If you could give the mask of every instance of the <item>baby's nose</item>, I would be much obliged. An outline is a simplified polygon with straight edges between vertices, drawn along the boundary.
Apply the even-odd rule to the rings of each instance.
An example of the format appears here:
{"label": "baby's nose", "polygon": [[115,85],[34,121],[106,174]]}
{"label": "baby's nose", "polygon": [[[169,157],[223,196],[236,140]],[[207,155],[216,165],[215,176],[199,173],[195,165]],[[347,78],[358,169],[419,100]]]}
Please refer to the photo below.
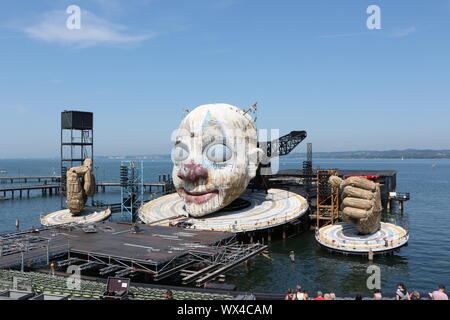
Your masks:
{"label": "baby's nose", "polygon": [[179,178],[187,182],[195,182],[201,179],[207,180],[208,176],[208,170],[203,167],[199,164],[195,163],[190,163],[188,164],[183,164],[177,175]]}

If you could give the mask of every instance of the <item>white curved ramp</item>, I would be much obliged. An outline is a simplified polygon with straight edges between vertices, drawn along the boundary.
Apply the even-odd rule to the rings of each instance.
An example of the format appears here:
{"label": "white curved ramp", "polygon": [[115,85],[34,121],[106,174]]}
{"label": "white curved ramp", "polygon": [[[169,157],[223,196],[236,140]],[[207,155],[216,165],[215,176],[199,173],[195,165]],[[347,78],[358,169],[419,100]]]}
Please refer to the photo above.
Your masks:
{"label": "white curved ramp", "polygon": [[357,230],[354,224],[343,222],[337,224],[325,226],[319,229],[316,233],[316,239],[319,244],[331,250],[351,254],[368,254],[371,250],[374,254],[379,253],[383,253],[395,250],[405,245],[409,239],[409,235],[407,231],[401,227],[393,224],[382,222],[380,230],[372,234],[366,235],[360,235]]}
{"label": "white curved ramp", "polygon": [[192,229],[203,230],[236,232],[235,233],[265,229],[284,224],[288,222],[299,218],[305,214],[308,208],[308,204],[306,199],[295,193],[279,189],[270,189],[266,195],[264,191],[258,191],[252,192],[248,189],[239,197],[250,202],[250,206],[241,210],[217,212],[207,216],[199,218],[191,218],[185,210],[183,199],[176,193],[166,195],[149,202],[142,207],[139,212],[139,217],[144,223],[154,225],[169,225],[173,220],[178,220],[188,223]]}
{"label": "white curved ramp", "polygon": [[88,224],[102,221],[106,219],[112,214],[110,208],[100,211],[90,208],[85,208],[80,216],[74,216],[70,213],[69,209],[60,210],[49,214],[41,219],[41,224],[47,226],[53,226],[67,224]]}

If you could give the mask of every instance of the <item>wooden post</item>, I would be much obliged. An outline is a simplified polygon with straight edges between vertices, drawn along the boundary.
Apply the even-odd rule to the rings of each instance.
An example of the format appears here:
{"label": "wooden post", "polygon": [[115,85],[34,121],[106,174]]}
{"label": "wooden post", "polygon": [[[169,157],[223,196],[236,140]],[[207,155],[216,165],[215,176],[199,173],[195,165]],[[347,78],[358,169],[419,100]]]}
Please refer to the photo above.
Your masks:
{"label": "wooden post", "polygon": [[20,220],[17,218],[15,224],[17,233],[20,229]]}

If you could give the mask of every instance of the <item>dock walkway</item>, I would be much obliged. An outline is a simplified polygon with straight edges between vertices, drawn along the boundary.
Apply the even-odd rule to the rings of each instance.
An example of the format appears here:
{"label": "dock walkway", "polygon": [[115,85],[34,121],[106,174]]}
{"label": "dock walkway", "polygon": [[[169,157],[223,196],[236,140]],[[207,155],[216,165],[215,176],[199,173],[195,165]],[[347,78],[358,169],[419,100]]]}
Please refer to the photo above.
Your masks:
{"label": "dock walkway", "polygon": [[[49,184],[46,183],[42,184],[35,185],[17,186],[11,186],[0,188],[0,194],[3,193],[3,197],[6,198],[8,193],[10,194],[10,199],[14,199],[18,193],[20,199],[23,197],[25,192],[28,198],[30,195],[30,191],[39,190],[41,191],[41,195],[44,196],[56,194],[59,194],[61,189],[61,185],[55,183]],[[160,191],[164,192],[170,189],[171,183],[143,183],[144,190],[152,193],[154,188]],[[115,187],[117,188],[121,186],[121,184],[117,182],[105,182],[101,183],[96,183],[96,192],[103,191],[101,192],[106,192],[106,188],[111,187]],[[11,177],[6,179],[12,179]]]}
{"label": "dock walkway", "polygon": [[0,184],[6,184],[11,183],[9,184],[17,183],[42,182],[47,181],[54,182],[58,182],[61,180],[61,176],[24,176],[22,177],[0,177]]}

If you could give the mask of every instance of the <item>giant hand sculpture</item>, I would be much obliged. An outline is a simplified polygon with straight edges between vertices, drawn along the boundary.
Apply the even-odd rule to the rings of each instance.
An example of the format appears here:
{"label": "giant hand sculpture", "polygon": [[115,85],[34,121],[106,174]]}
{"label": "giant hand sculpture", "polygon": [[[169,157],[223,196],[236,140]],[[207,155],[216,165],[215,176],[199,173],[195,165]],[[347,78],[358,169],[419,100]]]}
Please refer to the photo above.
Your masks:
{"label": "giant hand sculpture", "polygon": [[82,166],[75,167],[71,168],[67,171],[67,202],[68,208],[72,214],[76,215],[80,213],[84,209],[86,201],[88,196],[92,196],[95,192],[95,178],[92,172],[92,159],[86,159]]}
{"label": "giant hand sculpture", "polygon": [[217,211],[226,206],[241,195],[250,181],[255,175],[262,153],[261,149],[257,148],[257,130],[253,119],[239,108],[226,104],[210,104],[200,106],[189,113],[182,121],[173,138],[175,142],[172,152],[172,159],[174,163],[173,174],[173,181],[178,194],[184,199],[186,211],[193,217],[200,217]]}
{"label": "giant hand sculpture", "polygon": [[336,176],[331,176],[328,181],[332,187],[339,187],[341,191],[342,201],[341,207],[342,211],[342,216],[345,221],[355,224],[360,234],[370,234],[380,230],[381,212],[382,208],[381,204],[380,185],[362,177],[354,176],[343,180]]}

